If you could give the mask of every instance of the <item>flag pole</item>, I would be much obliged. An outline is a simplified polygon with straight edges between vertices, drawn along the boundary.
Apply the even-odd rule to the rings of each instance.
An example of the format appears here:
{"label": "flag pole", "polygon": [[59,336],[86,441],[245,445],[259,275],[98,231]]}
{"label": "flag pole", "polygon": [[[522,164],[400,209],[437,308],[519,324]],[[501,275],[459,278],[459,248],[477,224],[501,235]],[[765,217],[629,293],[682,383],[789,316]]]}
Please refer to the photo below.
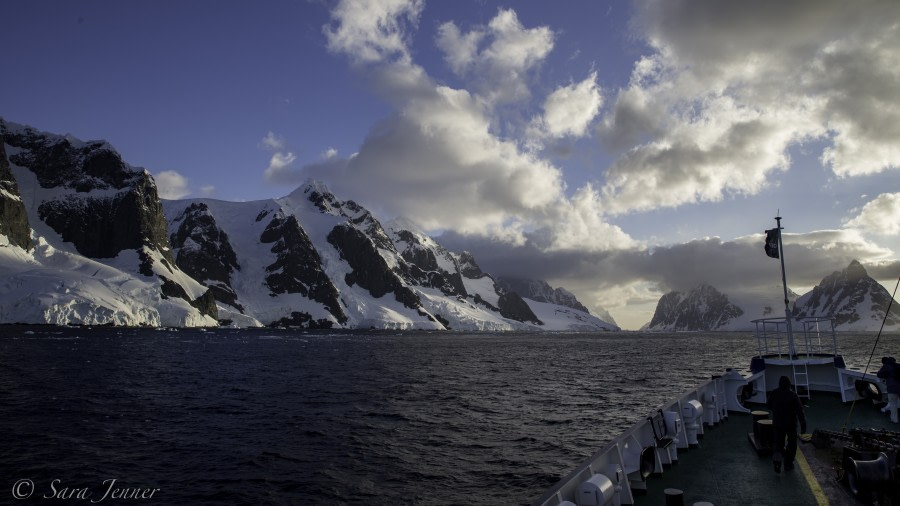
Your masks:
{"label": "flag pole", "polygon": [[776,216],[778,244],[778,249],[781,266],[784,296],[785,312],[786,324],[788,339],[788,348],[790,356],[793,357],[796,353],[794,343],[794,338],[792,330],[791,313],[789,303],[785,269],[783,248],[781,218],[780,216]]}

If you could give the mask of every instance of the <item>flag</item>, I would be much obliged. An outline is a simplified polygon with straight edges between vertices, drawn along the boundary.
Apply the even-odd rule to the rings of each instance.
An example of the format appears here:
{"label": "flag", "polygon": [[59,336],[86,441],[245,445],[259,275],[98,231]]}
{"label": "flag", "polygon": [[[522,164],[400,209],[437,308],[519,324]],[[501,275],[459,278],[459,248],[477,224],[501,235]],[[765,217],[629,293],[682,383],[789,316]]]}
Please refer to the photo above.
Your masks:
{"label": "flag", "polygon": [[765,247],[765,251],[768,256],[772,258],[779,258],[778,241],[779,229],[774,228],[765,231],[766,235]]}

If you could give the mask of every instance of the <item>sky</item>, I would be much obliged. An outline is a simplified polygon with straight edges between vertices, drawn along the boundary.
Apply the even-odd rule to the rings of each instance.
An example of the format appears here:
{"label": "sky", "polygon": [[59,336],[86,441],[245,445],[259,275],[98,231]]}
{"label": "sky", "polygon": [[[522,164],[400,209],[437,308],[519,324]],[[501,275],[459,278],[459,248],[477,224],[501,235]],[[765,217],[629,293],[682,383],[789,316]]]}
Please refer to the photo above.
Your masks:
{"label": "sky", "polygon": [[636,329],[650,320],[660,295],[708,283],[721,291],[780,290],[780,264],[763,254],[763,232],[783,216],[788,287],[801,294],[855,258],[891,292],[900,273],[900,2],[827,0],[734,2],[714,0],[507,0],[266,0],[262,1],[162,0],[12,0],[4,5],[0,34],[4,71],[0,83],[0,118],[85,140],[107,139],[129,163],[152,172],[163,198],[207,197],[237,201],[282,197],[308,179],[322,180],[339,198],[356,200],[385,221],[402,216],[414,221],[452,251],[470,250],[485,271],[498,275],[539,278],[572,291],[588,308],[605,307],[623,328]]}

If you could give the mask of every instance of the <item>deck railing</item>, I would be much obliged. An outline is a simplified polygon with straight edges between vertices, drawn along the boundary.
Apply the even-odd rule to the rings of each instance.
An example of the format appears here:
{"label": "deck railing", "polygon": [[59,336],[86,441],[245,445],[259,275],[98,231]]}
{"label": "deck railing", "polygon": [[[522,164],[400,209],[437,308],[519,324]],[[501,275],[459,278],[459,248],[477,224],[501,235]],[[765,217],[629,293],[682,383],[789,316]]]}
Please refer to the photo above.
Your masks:
{"label": "deck railing", "polygon": [[827,317],[813,317],[790,320],[790,330],[793,335],[793,350],[789,337],[788,321],[783,318],[769,318],[754,320],[759,356],[775,356],[788,358],[811,357],[817,355],[837,355],[837,342],[833,318]]}

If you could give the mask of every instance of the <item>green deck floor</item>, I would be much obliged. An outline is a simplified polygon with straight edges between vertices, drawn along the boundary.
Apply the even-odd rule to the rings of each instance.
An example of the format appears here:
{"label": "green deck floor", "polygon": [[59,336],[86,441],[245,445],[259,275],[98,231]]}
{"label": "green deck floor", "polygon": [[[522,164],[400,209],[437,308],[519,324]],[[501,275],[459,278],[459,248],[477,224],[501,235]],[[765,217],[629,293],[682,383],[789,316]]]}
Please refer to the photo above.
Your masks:
{"label": "green deck floor", "polygon": [[[714,427],[706,427],[698,448],[679,450],[678,463],[649,478],[647,493],[636,497],[636,506],[665,505],[666,501],[664,490],[669,488],[682,489],[684,504],[688,506],[703,501],[719,506],[734,505],[816,505],[817,500],[800,466],[791,471],[774,472],[770,456],[759,457],[748,439],[748,433],[752,431],[752,417],[742,414],[731,414],[727,420]],[[898,430],[898,425],[890,423],[888,416],[882,413],[869,401],[856,403],[848,423],[847,418],[851,405],[841,403],[837,395],[814,393],[812,399],[805,401],[809,432],[819,429],[839,431],[846,425],[847,429],[858,427]],[[800,443],[819,486],[832,506],[857,504],[841,483],[835,481],[831,465],[834,455],[828,455],[826,450],[816,450],[810,443]]]}

